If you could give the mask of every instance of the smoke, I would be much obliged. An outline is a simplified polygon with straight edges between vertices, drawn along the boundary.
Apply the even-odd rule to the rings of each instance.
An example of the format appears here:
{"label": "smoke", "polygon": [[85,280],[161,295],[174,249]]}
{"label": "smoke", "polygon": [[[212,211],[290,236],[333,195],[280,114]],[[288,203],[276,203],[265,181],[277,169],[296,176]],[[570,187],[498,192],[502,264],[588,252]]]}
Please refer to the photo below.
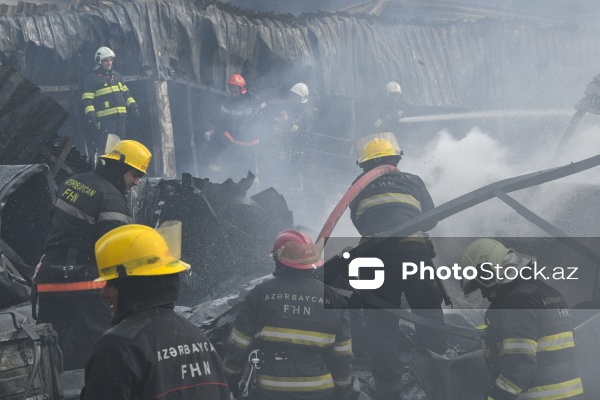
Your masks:
{"label": "smoke", "polygon": [[[556,135],[541,145],[527,149],[516,148],[512,142],[498,139],[498,132],[484,131],[478,127],[474,127],[463,135],[452,134],[448,128],[437,133],[432,140],[422,146],[423,152],[404,157],[398,166],[402,171],[419,175],[425,182],[436,206],[440,205],[479,188],[504,179],[560,166],[594,156],[600,152],[600,118],[591,115],[571,138],[565,147],[556,152],[560,136]],[[441,221],[429,234],[440,237],[475,236],[543,236],[548,235],[498,199],[494,198]],[[574,199],[589,194],[582,190],[598,188],[598,166],[589,170],[531,188],[508,194],[546,220],[554,221],[567,211]],[[348,210],[340,219],[332,235],[336,237],[355,237],[359,234],[351,223]],[[332,202],[319,209],[310,221],[301,221],[314,231],[319,232],[323,223],[337,202]],[[531,133],[531,141],[541,143],[536,137],[548,133],[543,130]],[[339,199],[344,191],[338,191]],[[348,188],[353,182],[347,181]],[[356,175],[361,173],[357,167]],[[598,234],[590,231],[589,235]]]}
{"label": "smoke", "polygon": [[[545,143],[524,153],[517,148],[494,137],[494,133],[483,131],[476,126],[460,139],[446,130],[441,131],[426,147],[422,156],[405,158],[401,163],[401,169],[422,176],[435,202],[439,205],[484,186],[504,179],[563,165],[597,155],[600,150],[600,126],[593,121],[577,131],[565,147],[555,155],[558,140]],[[498,199],[492,199],[440,222],[432,234],[438,236],[513,236],[544,235],[541,230],[523,218]],[[578,187],[582,185],[598,185],[598,167],[532,188],[509,194],[544,219],[551,220],[561,215],[569,205],[571,199],[585,194]]]}

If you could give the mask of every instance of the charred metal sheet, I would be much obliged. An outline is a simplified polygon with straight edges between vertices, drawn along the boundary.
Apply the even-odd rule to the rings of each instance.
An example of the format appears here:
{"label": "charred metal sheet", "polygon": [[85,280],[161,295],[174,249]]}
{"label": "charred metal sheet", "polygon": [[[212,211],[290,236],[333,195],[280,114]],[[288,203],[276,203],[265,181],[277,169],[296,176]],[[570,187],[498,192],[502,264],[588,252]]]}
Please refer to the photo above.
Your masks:
{"label": "charred metal sheet", "polygon": [[250,175],[237,183],[229,179],[220,185],[204,179],[193,178],[188,174],[184,174],[182,180],[151,180],[142,182],[138,193],[133,197],[134,222],[155,226],[167,220],[182,220],[182,259],[192,265],[191,274],[182,275],[179,305],[195,306],[202,301],[217,297],[229,292],[231,288],[270,272],[273,262],[268,255],[272,249],[272,244],[278,232],[293,225],[293,217],[283,197],[272,188],[246,198],[246,192],[252,184],[254,176]]}
{"label": "charred metal sheet", "polygon": [[60,126],[68,117],[68,113],[55,101],[40,92],[39,88],[11,67],[0,65],[0,129],[2,140],[0,140],[0,164],[30,164],[34,159],[36,155],[50,138],[54,135]]}
{"label": "charred metal sheet", "polygon": [[52,329],[50,324],[41,324],[30,327],[27,321],[20,321],[18,325],[10,330],[0,332],[0,399],[9,400],[27,398],[38,398],[57,399],[62,398],[62,389],[60,379],[61,366],[60,353],[57,344],[57,334]]}
{"label": "charred metal sheet", "polygon": [[56,186],[47,166],[42,164],[36,165],[8,165],[0,166],[0,231],[1,235],[0,246],[5,256],[9,258],[16,269],[25,277],[30,278],[33,272],[33,268],[42,255],[48,227],[50,223],[50,212],[55,199]]}

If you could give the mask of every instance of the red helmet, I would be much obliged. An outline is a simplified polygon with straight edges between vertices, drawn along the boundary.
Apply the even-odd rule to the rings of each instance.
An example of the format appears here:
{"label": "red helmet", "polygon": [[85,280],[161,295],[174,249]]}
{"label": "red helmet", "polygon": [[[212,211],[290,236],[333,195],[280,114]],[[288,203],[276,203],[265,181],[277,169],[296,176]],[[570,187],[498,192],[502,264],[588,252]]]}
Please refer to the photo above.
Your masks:
{"label": "red helmet", "polygon": [[236,85],[240,87],[241,89],[241,93],[244,94],[246,93],[246,82],[244,78],[239,74],[235,74],[230,77],[230,78],[227,84],[230,85]]}
{"label": "red helmet", "polygon": [[323,265],[323,261],[316,252],[314,247],[313,242],[309,236],[296,230],[288,229],[279,233],[275,241],[272,254],[275,259],[286,266],[297,269],[311,269],[319,267]]}

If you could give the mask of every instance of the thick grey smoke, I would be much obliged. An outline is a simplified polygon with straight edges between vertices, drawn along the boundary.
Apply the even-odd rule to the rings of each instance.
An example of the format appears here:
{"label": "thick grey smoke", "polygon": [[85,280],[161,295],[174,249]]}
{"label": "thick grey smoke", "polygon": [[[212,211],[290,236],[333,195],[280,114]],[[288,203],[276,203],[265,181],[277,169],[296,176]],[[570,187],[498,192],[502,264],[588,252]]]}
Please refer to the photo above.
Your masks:
{"label": "thick grey smoke", "polygon": [[[447,130],[440,131],[430,142],[423,145],[423,153],[416,156],[407,156],[398,164],[401,170],[422,176],[437,206],[481,187],[501,180],[578,161],[598,154],[600,150],[600,128],[599,119],[590,117],[581,129],[576,132],[566,146],[555,155],[559,137],[527,152],[526,157],[510,143],[504,143],[496,138],[498,132],[485,132],[476,126],[462,137],[454,135]],[[462,236],[535,236],[546,235],[540,229],[519,216],[510,208],[498,199],[492,199],[440,222],[430,234],[443,237]],[[581,186],[598,185],[598,167],[537,187],[510,194],[517,200],[545,219],[552,220],[567,210],[573,197],[587,195],[580,190]],[[346,237],[358,236],[347,211],[334,230],[333,236]],[[336,204],[327,204],[321,212],[325,215],[313,220],[313,224],[305,223],[318,232],[325,217]],[[360,171],[357,167],[357,176]]]}

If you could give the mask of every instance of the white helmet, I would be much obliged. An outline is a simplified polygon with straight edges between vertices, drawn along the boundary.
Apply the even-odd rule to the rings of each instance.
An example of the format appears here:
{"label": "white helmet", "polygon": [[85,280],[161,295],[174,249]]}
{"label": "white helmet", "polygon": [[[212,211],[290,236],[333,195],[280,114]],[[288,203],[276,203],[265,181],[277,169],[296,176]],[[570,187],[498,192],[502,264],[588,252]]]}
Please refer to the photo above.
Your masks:
{"label": "white helmet", "polygon": [[292,92],[300,96],[301,98],[301,103],[305,104],[308,100],[309,91],[308,86],[304,83],[297,83],[289,90]]}
{"label": "white helmet", "polygon": [[111,49],[107,47],[101,47],[96,51],[95,56],[95,62],[99,64],[101,63],[101,61],[107,58],[112,57],[114,58],[115,56],[114,52]]}
{"label": "white helmet", "polygon": [[402,94],[402,90],[400,84],[394,81],[390,81],[385,87],[386,91],[387,94],[396,93]]}

